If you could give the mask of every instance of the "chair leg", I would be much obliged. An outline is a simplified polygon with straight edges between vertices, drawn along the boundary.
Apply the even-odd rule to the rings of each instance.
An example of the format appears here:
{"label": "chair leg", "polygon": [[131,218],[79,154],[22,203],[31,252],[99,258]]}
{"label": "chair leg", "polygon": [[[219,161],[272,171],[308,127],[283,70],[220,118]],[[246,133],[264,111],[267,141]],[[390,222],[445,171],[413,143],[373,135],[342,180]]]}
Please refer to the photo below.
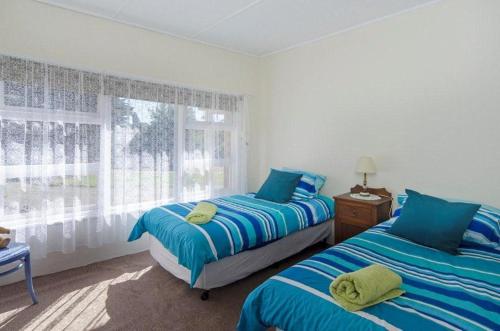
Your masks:
{"label": "chair leg", "polygon": [[27,288],[31,296],[33,303],[33,304],[37,304],[38,302],[36,294],[34,289],[32,280],[31,269],[30,254],[29,254],[25,256],[24,260],[25,264],[24,269],[25,267],[25,275],[27,286]]}

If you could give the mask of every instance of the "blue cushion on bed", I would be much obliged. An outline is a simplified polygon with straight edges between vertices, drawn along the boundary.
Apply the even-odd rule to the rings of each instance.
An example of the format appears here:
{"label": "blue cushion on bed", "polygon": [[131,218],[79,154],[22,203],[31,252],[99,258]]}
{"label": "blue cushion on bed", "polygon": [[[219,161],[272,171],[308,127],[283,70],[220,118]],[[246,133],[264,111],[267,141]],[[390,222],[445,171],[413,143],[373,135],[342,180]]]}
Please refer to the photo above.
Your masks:
{"label": "blue cushion on bed", "polygon": [[438,198],[426,195],[410,190],[406,190],[408,197],[399,217],[393,224],[389,231],[390,233],[410,240],[423,245],[431,247],[453,254],[457,254],[457,249],[461,242],[465,231],[471,222],[480,205],[467,203],[455,202],[451,202]]}
{"label": "blue cushion on bed", "polygon": [[264,183],[255,196],[255,197],[259,199],[263,199],[275,202],[281,203],[285,203],[289,201],[303,174],[299,174],[272,169],[268,177]]}
{"label": "blue cushion on bed", "polygon": [[[478,211],[474,214],[472,222],[469,225],[463,236],[460,246],[462,248],[480,248],[489,251],[495,251],[500,252],[500,209],[482,204]],[[408,197],[406,194],[399,194],[397,200],[400,207],[396,209],[393,216],[398,217]],[[447,201],[456,202],[469,202],[471,201],[449,200]]]}
{"label": "blue cushion on bed", "polygon": [[292,169],[284,167],[283,171],[295,173],[302,174],[301,180],[299,182],[292,196],[292,200],[296,200],[297,201],[314,198],[318,196],[320,190],[324,184],[326,180],[326,176],[321,175],[306,171],[302,170]]}

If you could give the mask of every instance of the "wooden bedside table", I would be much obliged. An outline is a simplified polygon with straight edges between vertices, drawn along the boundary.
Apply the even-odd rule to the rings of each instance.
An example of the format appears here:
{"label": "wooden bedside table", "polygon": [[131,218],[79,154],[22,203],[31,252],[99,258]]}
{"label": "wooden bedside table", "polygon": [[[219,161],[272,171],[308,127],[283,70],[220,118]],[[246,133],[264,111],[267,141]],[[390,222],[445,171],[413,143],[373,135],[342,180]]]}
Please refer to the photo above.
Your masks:
{"label": "wooden bedside table", "polygon": [[350,197],[351,192],[356,193],[360,192],[360,186],[353,187],[350,193],[347,193],[333,197],[335,200],[335,210],[334,225],[335,245],[366,230],[375,225],[390,218],[391,217],[392,195],[384,189],[378,189],[368,188],[368,192],[381,196],[380,200],[361,200]]}

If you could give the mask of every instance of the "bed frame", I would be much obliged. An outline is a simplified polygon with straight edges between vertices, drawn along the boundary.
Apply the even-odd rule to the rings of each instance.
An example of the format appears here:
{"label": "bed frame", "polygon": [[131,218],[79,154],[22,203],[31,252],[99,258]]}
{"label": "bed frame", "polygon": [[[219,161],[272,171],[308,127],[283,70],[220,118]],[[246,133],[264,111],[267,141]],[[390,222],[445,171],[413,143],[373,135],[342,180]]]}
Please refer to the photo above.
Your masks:
{"label": "bed frame", "polygon": [[[194,287],[204,290],[201,295],[201,300],[207,300],[209,297],[209,290],[215,288],[224,286],[246,277],[253,273],[276,263],[299,252],[312,245],[325,240],[331,235],[333,221],[329,220],[320,224],[297,232],[257,249],[247,250],[239,253],[205,265],[203,270],[196,282]],[[154,237],[150,235],[150,252],[153,258],[165,269],[173,275],[189,284],[191,276],[191,271],[183,266],[178,264],[178,259],[168,250]]]}

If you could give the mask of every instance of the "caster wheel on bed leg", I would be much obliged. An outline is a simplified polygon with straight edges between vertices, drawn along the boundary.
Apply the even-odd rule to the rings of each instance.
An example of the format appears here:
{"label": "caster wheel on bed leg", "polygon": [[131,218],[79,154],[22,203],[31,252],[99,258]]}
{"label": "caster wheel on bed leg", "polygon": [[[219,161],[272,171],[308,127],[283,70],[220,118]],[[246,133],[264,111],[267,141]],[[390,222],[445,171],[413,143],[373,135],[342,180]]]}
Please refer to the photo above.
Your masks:
{"label": "caster wheel on bed leg", "polygon": [[201,293],[200,299],[203,301],[205,301],[209,299],[209,291],[205,291]]}

